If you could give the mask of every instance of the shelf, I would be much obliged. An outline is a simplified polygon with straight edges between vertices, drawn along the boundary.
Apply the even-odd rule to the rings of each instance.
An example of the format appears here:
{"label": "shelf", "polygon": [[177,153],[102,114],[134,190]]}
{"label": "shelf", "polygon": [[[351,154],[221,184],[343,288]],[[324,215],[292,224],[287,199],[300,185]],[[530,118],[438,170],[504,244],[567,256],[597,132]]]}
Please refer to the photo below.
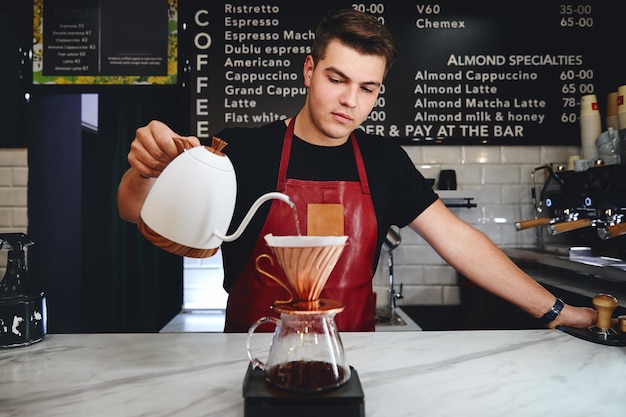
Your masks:
{"label": "shelf", "polygon": [[475,199],[470,192],[462,190],[434,190],[439,196],[446,206],[451,208],[455,207],[468,208],[473,208],[478,206],[471,201]]}

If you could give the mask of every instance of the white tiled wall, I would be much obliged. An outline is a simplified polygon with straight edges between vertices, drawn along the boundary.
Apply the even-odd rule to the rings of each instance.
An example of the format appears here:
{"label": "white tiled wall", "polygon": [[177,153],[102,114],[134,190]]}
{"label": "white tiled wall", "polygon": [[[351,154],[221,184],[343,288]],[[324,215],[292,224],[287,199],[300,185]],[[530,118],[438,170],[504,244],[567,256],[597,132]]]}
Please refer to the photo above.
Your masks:
{"label": "white tiled wall", "polygon": [[[531,247],[536,245],[536,231],[532,229],[518,232],[513,224],[517,221],[533,218],[533,211],[530,188],[530,176],[533,169],[546,164],[566,164],[569,156],[579,154],[579,147],[473,147],[409,147],[405,148],[415,164],[426,177],[437,178],[441,169],[454,169],[457,174],[458,189],[467,191],[473,198],[477,208],[450,208],[457,216],[482,231],[501,247]],[[403,299],[397,301],[397,305],[459,304],[459,293],[455,271],[449,266],[412,230],[406,228],[401,231],[402,243],[394,251],[394,279],[396,290],[403,284]],[[386,265],[387,254],[383,253],[374,281],[379,305],[387,303],[389,281]],[[543,178],[537,172],[536,179],[539,192]]]}
{"label": "white tiled wall", "polygon": [[[27,206],[27,196],[28,174],[27,153],[26,149],[0,149],[0,233],[22,232],[26,234],[28,225]],[[0,252],[0,280],[3,276],[6,268],[6,253]]]}

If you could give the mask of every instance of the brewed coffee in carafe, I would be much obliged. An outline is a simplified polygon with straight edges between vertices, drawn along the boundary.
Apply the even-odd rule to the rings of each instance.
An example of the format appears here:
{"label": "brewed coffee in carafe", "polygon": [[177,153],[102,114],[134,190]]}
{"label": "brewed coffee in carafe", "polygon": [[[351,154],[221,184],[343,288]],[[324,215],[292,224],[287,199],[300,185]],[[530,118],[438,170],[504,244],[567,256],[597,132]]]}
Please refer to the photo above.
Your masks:
{"label": "brewed coffee in carafe", "polygon": [[[272,308],[280,314],[280,319],[273,317],[262,317],[250,327],[247,342],[248,355],[254,367],[264,370],[267,380],[274,385],[287,390],[300,392],[321,391],[337,387],[348,381],[350,377],[350,368],[346,362],[342,343],[334,319],[335,315],[344,310],[343,302],[336,300],[319,298],[323,288],[340,256],[347,241],[347,236],[274,236],[270,234],[265,236],[265,240],[284,271],[288,282],[283,282],[278,278],[262,270],[257,259],[257,269],[264,275],[278,282],[291,294],[291,299],[282,301],[278,300]],[[257,327],[268,322],[276,325],[267,361],[263,362],[255,357],[251,348],[251,340]],[[262,254],[259,258],[270,256]]]}

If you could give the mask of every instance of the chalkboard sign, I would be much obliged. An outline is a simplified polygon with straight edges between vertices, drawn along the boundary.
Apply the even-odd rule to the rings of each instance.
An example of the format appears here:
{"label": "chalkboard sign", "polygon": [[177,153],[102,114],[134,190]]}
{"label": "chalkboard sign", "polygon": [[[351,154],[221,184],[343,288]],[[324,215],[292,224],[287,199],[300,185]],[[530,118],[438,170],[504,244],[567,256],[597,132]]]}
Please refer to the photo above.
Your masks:
{"label": "chalkboard sign", "polygon": [[33,0],[33,65],[32,80],[34,85],[78,85],[87,86],[91,89],[99,85],[176,85],[178,81],[178,0]]}
{"label": "chalkboard sign", "polygon": [[201,2],[184,5],[185,45],[191,106],[191,132],[204,138],[226,127],[259,125],[295,114],[302,104],[306,93],[302,79],[302,64],[311,47],[317,21],[331,9],[352,7],[375,15],[389,27],[399,48],[399,58],[386,79],[377,104],[362,128],[368,132],[385,136],[405,144],[580,145],[580,129],[578,121],[580,96],[596,93],[601,111],[606,107],[606,96],[626,82],[626,75],[620,67],[626,52],[620,47],[617,16],[626,16],[624,2],[619,0],[597,0],[564,2],[532,0],[515,3],[491,0],[424,2],[399,2],[359,3],[322,0],[303,4],[289,0],[277,0],[269,3],[232,1],[224,4]]}

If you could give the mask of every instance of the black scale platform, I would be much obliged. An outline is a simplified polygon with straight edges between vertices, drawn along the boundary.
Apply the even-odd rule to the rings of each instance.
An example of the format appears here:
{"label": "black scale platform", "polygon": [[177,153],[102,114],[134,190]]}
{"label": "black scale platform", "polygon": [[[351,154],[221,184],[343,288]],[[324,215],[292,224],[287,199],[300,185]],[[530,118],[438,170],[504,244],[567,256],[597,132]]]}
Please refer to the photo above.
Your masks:
{"label": "black scale platform", "polygon": [[338,388],[314,393],[295,393],[277,388],[266,381],[264,371],[249,366],[243,382],[244,416],[249,417],[358,417],[365,417],[364,395],[358,374],[351,366],[351,377],[347,382]]}

